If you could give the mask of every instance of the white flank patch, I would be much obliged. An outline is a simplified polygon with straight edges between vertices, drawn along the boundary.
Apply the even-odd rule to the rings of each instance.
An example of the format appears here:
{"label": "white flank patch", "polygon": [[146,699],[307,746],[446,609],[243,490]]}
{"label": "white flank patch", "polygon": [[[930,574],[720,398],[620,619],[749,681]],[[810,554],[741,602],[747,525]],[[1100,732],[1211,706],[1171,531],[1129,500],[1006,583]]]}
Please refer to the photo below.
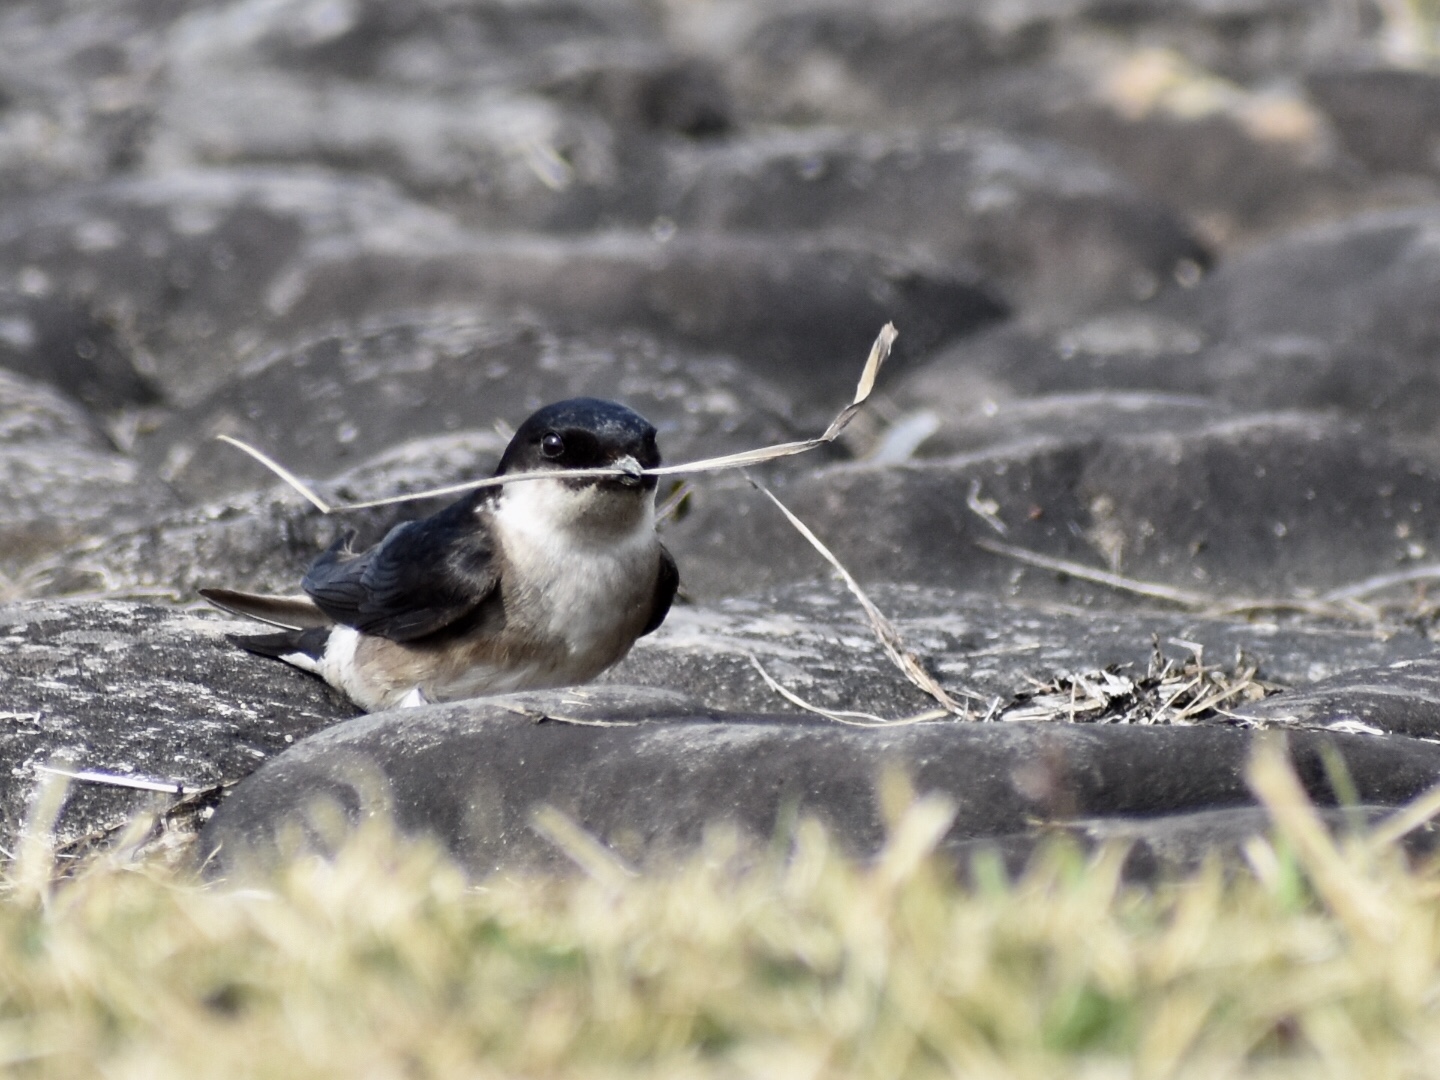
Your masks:
{"label": "white flank patch", "polygon": [[332,685],[346,693],[352,699],[363,704],[368,698],[361,675],[356,665],[356,652],[361,636],[359,631],[351,627],[338,625],[330,631],[323,656],[316,670]]}

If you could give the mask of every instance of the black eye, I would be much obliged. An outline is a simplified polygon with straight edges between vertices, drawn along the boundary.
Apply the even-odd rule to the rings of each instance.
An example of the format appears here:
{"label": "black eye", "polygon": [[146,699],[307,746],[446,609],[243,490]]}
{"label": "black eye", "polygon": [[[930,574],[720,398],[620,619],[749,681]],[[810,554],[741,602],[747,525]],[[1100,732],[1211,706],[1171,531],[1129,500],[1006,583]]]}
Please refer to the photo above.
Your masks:
{"label": "black eye", "polygon": [[555,432],[550,432],[543,436],[540,443],[541,451],[544,456],[551,459],[559,458],[564,453],[565,447],[563,438]]}

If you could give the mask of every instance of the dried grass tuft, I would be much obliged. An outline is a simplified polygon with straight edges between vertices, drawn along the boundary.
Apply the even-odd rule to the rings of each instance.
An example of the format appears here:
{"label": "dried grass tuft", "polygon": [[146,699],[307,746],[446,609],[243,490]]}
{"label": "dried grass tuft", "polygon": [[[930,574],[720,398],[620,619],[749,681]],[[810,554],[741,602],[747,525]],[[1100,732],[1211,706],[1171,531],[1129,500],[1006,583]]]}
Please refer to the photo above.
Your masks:
{"label": "dried grass tuft", "polygon": [[1229,666],[1205,663],[1201,646],[1176,641],[1191,650],[1183,661],[1164,655],[1156,642],[1145,673],[1130,675],[1122,665],[1081,673],[1060,674],[1017,696],[996,714],[996,719],[1008,722],[1020,721],[1183,726],[1206,722],[1232,722],[1252,726],[1254,721],[1236,719],[1231,710],[1279,691],[1281,687],[1261,680],[1257,663],[1242,654]]}
{"label": "dried grass tuft", "polygon": [[1057,840],[1012,880],[996,859],[978,858],[965,885],[936,852],[955,814],[945,799],[886,790],[888,839],[871,860],[852,859],[818,822],[804,817],[767,847],[716,828],[693,856],[636,873],[577,823],[550,813],[537,823],[584,871],[570,876],[496,875],[475,886],[429,840],[401,837],[380,817],[365,823],[331,860],[295,859],[268,876],[233,885],[207,885],[150,864],[98,857],[59,881],[37,860],[12,873],[0,895],[0,1070],[15,1078],[277,1076],[811,1077],[817,1079],[1132,1077],[1256,1080],[1322,1076],[1386,1080],[1434,1075],[1440,1044],[1440,865],[1407,862],[1397,840],[1440,807],[1432,792],[1372,832],[1326,833],[1277,742],[1256,757],[1248,779],[1274,824],[1247,846],[1258,872],[1228,872],[1215,861],[1160,887],[1140,890],[1123,883],[1124,849],[1108,846],[1088,858]]}

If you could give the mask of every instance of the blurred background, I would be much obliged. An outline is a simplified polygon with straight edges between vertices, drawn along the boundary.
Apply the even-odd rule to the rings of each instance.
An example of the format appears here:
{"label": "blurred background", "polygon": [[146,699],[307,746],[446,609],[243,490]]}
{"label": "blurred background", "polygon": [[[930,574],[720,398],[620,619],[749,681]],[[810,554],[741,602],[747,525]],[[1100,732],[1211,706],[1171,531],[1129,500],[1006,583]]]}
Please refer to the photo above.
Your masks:
{"label": "blurred background", "polygon": [[[815,434],[845,402],[878,328],[893,319],[901,335],[876,397],[836,447],[772,466],[769,481],[890,613],[937,679],[991,717],[1044,722],[1111,755],[1089,803],[1034,770],[1030,725],[976,725],[962,738],[1004,743],[1005,766],[974,765],[1004,813],[957,828],[967,836],[1025,830],[1032,817],[1187,812],[1245,799],[1235,766],[1212,768],[1213,789],[1194,786],[1215,729],[1172,755],[1127,725],[1283,725],[1369,733],[1377,804],[1413,796],[1433,736],[1440,490],[1440,13],[1430,0],[214,0],[8,0],[0,9],[0,601],[7,650],[0,662],[9,773],[0,818],[17,828],[35,769],[62,750],[94,767],[222,787],[353,711],[316,681],[237,652],[222,637],[234,624],[187,609],[202,584],[290,592],[314,555],[351,524],[368,540],[434,502],[328,518],[216,434],[248,439],[337,501],[399,494],[488,474],[514,426],[541,404],[581,393],[622,400],[653,420],[670,462]],[[905,717],[930,703],[897,675],[850,597],[807,543],[739,477],[702,477],[663,536],[680,566],[684,602],[606,680],[688,695],[681,711],[749,716],[790,709],[748,659],[821,706]],[[123,823],[133,804],[85,789],[60,832],[72,839]],[[1267,713],[1231,714],[1281,684],[1295,689]],[[720,765],[704,790],[734,797],[733,767]]]}
{"label": "blurred background", "polygon": [[[1440,11],[1428,0],[428,0],[9,0],[0,11],[0,535],[0,586],[9,597],[96,592],[182,597],[216,577],[284,586],[335,526],[276,490],[253,462],[212,440],[220,432],[247,437],[338,496],[386,495],[487,472],[511,426],[540,403],[580,392],[624,399],[658,422],[670,461],[807,433],[844,402],[877,327],[893,318],[902,336],[880,400],[840,454],[893,463],[951,456],[1037,432],[1184,431],[1259,410],[1306,409],[1302,444],[1384,436],[1381,454],[1435,455],[1440,387],[1432,357],[1440,337]],[[1070,527],[1037,526],[1035,540],[1122,566],[1143,556],[1155,525],[1089,492]],[[1424,555],[1426,525],[1384,540],[1401,560]],[[696,590],[728,594],[736,583],[701,567],[689,576]],[[1010,518],[1038,520],[1032,495]]]}

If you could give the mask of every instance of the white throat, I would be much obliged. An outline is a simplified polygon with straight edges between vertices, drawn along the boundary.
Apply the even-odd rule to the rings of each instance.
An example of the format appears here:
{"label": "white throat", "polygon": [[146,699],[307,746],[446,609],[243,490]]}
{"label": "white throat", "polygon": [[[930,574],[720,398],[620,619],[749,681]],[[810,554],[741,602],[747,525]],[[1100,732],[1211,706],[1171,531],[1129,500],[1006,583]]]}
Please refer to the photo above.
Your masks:
{"label": "white throat", "polygon": [[572,548],[622,546],[631,540],[654,537],[654,490],[604,488],[594,485],[574,487],[557,480],[535,480],[506,485],[495,504],[492,517],[499,532],[512,543],[545,547],[562,546]]}

